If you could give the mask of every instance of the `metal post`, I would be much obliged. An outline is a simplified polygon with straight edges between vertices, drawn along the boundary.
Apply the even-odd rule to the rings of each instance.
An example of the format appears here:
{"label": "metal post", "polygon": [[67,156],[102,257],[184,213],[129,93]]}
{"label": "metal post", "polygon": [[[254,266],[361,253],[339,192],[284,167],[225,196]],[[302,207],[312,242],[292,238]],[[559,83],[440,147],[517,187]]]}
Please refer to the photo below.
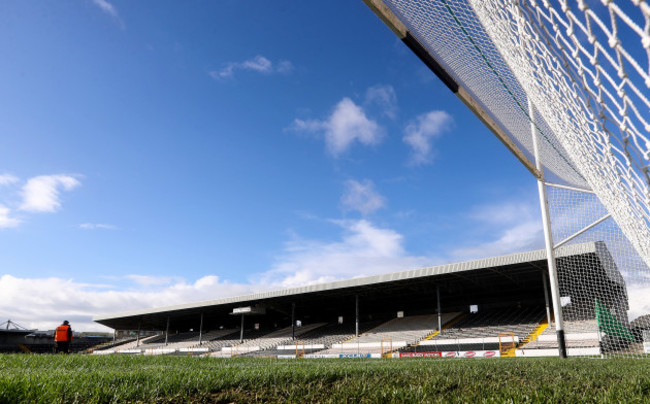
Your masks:
{"label": "metal post", "polygon": [[548,292],[548,285],[547,276],[543,271],[542,273],[543,283],[545,302],[547,321],[550,327],[551,323],[552,324],[549,299]]}
{"label": "metal post", "polygon": [[442,323],[441,312],[441,308],[440,289],[438,284],[436,288],[437,294],[437,304],[438,324],[438,330],[439,334],[442,334]]}
{"label": "metal post", "polygon": [[295,316],[295,302],[292,302],[291,318],[292,328],[292,340],[295,340],[295,327],[296,323]]}
{"label": "metal post", "polygon": [[199,345],[202,345],[202,335],[203,325],[204,315],[202,311],[201,314],[200,319],[199,336]]}
{"label": "metal post", "polygon": [[242,314],[241,317],[241,322],[240,339],[240,343],[243,343],[244,335],[244,314]]}
{"label": "metal post", "polygon": [[549,278],[551,290],[551,295],[560,357],[567,358],[560,298],[559,285],[557,274],[556,262],[551,231],[551,226],[548,203],[544,181],[544,176],[542,163],[539,154],[538,134],[537,132],[534,106],[529,99],[529,112],[531,123],[531,131],[535,158],[536,168],[539,173],[537,180],[539,199],[543,222],[543,227],[547,257]]}
{"label": "metal post", "polygon": [[141,325],[141,321],[138,322],[138,327],[136,339],[136,347],[139,347],[140,341],[140,335]]}
{"label": "metal post", "polygon": [[358,337],[359,335],[359,296],[357,295],[355,295],[355,337]]}
{"label": "metal post", "polygon": [[168,337],[170,322],[170,318],[168,315],[167,320],[167,322],[165,334],[165,341],[164,345],[167,346],[168,342]]}

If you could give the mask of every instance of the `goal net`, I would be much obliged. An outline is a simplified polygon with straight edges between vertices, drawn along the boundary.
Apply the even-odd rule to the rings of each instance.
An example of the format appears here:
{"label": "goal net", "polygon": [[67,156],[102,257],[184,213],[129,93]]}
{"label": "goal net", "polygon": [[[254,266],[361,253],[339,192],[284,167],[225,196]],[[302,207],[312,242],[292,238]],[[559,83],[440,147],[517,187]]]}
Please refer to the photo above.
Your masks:
{"label": "goal net", "polygon": [[567,347],[570,355],[627,355],[646,356],[644,333],[650,326],[650,246],[650,3],[646,0],[576,0],[364,0],[382,19],[502,141],[545,187],[548,203],[553,244],[557,256],[563,249],[575,243],[595,242],[597,252],[582,259],[557,259],[557,272],[563,317],[566,321]]}

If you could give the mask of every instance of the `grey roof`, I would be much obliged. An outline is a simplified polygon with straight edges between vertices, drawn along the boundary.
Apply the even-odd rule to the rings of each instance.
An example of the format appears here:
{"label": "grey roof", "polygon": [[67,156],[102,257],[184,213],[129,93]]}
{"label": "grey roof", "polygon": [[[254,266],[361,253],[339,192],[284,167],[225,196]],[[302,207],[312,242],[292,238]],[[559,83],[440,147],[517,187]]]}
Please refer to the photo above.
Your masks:
{"label": "grey roof", "polygon": [[[256,301],[309,294],[319,292],[328,292],[358,287],[364,287],[400,281],[473,271],[542,261],[546,261],[546,250],[536,250],[527,252],[517,253],[494,257],[404,271],[318,284],[239,296],[163,307],[137,310],[95,317],[94,321],[107,324],[114,320],[122,318],[137,317],[227,305],[238,304],[244,306]],[[590,243],[575,244],[562,247],[557,254],[558,258],[569,256],[594,253],[600,255],[605,248],[603,242],[588,242]]]}

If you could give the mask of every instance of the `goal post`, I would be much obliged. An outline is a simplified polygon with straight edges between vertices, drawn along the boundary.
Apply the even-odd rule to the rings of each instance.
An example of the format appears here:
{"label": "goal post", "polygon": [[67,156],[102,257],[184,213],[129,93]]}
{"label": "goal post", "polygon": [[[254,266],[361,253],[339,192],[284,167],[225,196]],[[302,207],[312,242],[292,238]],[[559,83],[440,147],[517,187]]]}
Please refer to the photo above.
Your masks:
{"label": "goal post", "polygon": [[[536,178],[542,213],[556,331],[561,355],[564,333],[587,336],[598,332],[594,302],[597,298],[634,338],[605,337],[609,355],[621,354],[647,357],[640,334],[650,328],[644,318],[650,311],[643,301],[650,288],[650,2],[636,0],[631,2],[566,0],[363,0],[382,20],[501,141]],[[566,249],[585,242],[595,243],[595,252],[580,259],[558,259]],[[588,336],[578,346],[590,345]]]}
{"label": "goal post", "polygon": [[380,342],[380,346],[381,358],[389,357],[391,354],[393,350],[392,339],[388,338],[389,339],[381,339]]}
{"label": "goal post", "polygon": [[303,342],[297,341],[296,340],[295,347],[295,354],[296,358],[303,358],[305,354],[305,345]]}
{"label": "goal post", "polygon": [[514,333],[510,332],[502,332],[498,333],[499,345],[500,357],[515,357],[515,346],[516,348],[515,342]]}

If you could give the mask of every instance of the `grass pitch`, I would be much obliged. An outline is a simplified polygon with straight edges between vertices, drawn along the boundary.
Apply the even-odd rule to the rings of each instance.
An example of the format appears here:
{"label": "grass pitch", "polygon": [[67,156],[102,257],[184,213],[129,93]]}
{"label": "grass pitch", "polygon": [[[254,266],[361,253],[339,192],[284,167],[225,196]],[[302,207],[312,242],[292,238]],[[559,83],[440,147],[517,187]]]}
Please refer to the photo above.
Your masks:
{"label": "grass pitch", "polygon": [[225,359],[186,357],[144,357],[140,356],[36,355],[0,355],[0,403],[115,403],[132,402],[175,403],[328,402],[368,402],[512,403],[529,402],[571,403],[615,402],[650,403],[650,367],[646,360],[552,359],[381,359],[321,359],[283,360],[239,358]]}

